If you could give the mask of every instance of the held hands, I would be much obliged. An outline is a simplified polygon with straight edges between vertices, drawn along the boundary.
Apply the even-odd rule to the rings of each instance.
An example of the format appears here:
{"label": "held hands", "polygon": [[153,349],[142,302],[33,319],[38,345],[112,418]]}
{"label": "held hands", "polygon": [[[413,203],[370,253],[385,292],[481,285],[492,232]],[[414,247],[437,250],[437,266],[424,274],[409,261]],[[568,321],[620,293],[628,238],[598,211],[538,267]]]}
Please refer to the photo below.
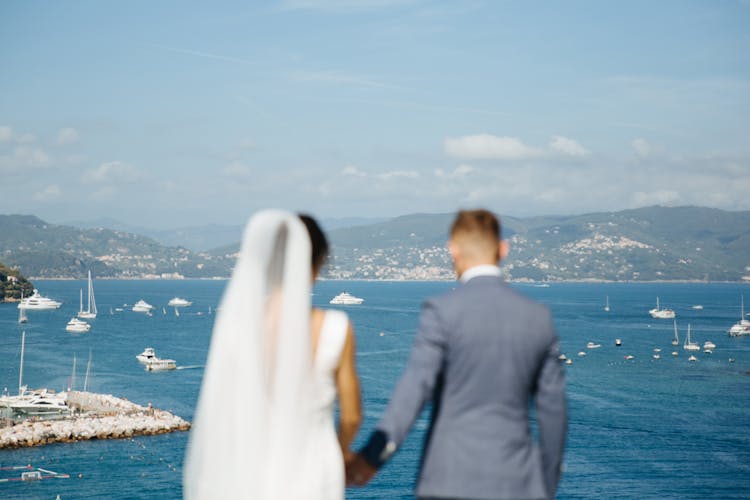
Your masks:
{"label": "held hands", "polygon": [[347,486],[365,486],[372,478],[376,474],[377,470],[365,461],[361,455],[357,454],[348,454],[345,461],[346,469],[346,480]]}

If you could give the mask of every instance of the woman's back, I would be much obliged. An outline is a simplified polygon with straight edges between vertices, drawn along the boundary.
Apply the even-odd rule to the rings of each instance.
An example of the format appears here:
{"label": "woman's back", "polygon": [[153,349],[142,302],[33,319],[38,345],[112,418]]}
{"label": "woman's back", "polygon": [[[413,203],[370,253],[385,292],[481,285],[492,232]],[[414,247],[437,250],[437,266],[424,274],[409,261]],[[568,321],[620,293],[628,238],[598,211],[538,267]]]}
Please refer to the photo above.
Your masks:
{"label": "woman's back", "polygon": [[320,499],[336,499],[343,498],[345,480],[343,458],[336,432],[333,415],[335,401],[337,396],[336,375],[346,338],[348,323],[347,315],[340,311],[324,311],[319,332],[312,331],[317,340],[313,366],[312,395],[312,403],[313,419],[310,434],[310,451],[313,455],[311,461],[318,473],[313,475],[320,481],[315,488],[311,488],[311,498]]}

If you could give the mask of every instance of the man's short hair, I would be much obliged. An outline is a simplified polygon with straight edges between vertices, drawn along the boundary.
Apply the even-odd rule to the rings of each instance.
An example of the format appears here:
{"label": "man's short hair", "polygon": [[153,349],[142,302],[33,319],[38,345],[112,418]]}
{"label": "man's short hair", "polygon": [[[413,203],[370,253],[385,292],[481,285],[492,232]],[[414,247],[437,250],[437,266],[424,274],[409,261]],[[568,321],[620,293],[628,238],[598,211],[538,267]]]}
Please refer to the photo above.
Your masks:
{"label": "man's short hair", "polygon": [[490,211],[483,209],[478,209],[474,210],[463,210],[459,211],[451,227],[450,233],[451,237],[461,237],[466,236],[483,240],[490,239],[495,243],[501,239],[501,226],[498,218]]}

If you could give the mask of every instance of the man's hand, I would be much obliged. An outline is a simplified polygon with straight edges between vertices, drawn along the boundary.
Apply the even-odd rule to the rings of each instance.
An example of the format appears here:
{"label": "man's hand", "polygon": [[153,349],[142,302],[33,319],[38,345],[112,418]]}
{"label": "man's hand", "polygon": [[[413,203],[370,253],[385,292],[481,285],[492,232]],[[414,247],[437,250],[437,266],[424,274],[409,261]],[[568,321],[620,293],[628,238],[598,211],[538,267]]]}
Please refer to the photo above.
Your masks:
{"label": "man's hand", "polygon": [[346,478],[347,486],[363,486],[367,484],[377,472],[377,469],[368,464],[361,455],[355,454],[346,464]]}

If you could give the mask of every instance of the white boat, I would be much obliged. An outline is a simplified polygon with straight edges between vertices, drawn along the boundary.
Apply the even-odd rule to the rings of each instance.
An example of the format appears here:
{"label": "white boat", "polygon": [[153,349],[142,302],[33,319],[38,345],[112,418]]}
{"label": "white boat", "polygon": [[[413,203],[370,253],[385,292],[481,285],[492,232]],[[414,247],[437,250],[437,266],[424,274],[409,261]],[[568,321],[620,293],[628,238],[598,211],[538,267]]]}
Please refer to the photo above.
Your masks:
{"label": "white boat", "polygon": [[660,354],[654,354],[652,357],[657,360],[660,359]]}
{"label": "white boat", "polygon": [[679,345],[678,331],[677,330],[676,320],[674,320],[674,337],[671,343],[675,346]]}
{"label": "white boat", "polygon": [[729,336],[743,336],[750,335],[750,320],[745,319],[744,306],[744,294],[741,297],[741,310],[740,321],[732,326],[728,331]]}
{"label": "white boat", "polygon": [[90,319],[96,318],[97,314],[97,310],[94,293],[93,287],[93,283],[90,270],[88,273],[88,291],[87,308],[84,312],[83,308],[82,291],[81,289],[80,301],[80,305],[78,315],[79,318]]}
{"label": "white boat", "polygon": [[26,298],[22,298],[18,305],[18,309],[41,310],[50,310],[59,308],[62,304],[62,302],[56,301],[41,295],[37,289],[34,289],[32,295]]}
{"label": "white boat", "polygon": [[588,354],[584,351],[580,351],[579,353],[578,351],[578,356],[581,357],[583,357],[587,355]]}
{"label": "white boat", "polygon": [[694,351],[698,351],[701,349],[700,345],[696,342],[692,342],[690,332],[691,334],[691,329],[690,324],[688,324],[687,333],[686,339],[683,345],[683,350]]}
{"label": "white boat", "polygon": [[558,356],[558,358],[560,361],[564,361],[568,359],[566,355],[563,353]]}
{"label": "white boat", "polygon": [[161,371],[172,370],[176,369],[176,361],[172,359],[163,359],[157,358],[144,366],[147,371]]}
{"label": "white boat", "polygon": [[672,351],[672,353],[670,353],[674,356],[678,356],[679,355],[678,351]]}
{"label": "white boat", "polygon": [[66,404],[65,395],[61,393],[53,393],[45,389],[38,391],[27,392],[14,400],[7,405],[15,412],[30,416],[42,416],[67,414],[70,409]]}
{"label": "white boat", "polygon": [[10,408],[14,413],[20,413],[30,416],[60,415],[69,413],[69,408],[66,403],[64,393],[56,393],[47,389],[28,391],[26,386],[23,383],[23,367],[25,347],[25,330],[22,334],[19,370],[19,382],[18,395],[14,396],[0,396],[0,407]]}
{"label": "white boat", "polygon": [[139,312],[150,313],[153,308],[154,310],[154,306],[151,305],[145,301],[141,299],[132,306],[132,311],[137,312]]}
{"label": "white boat", "polygon": [[192,302],[189,301],[185,299],[177,297],[173,297],[168,303],[168,306],[173,307],[186,307],[192,305]]}
{"label": "white boat", "polygon": [[702,310],[704,308],[703,305],[697,304],[692,306],[692,309],[697,310]]}
{"label": "white boat", "polygon": [[142,363],[145,364],[157,358],[154,349],[150,347],[146,347],[143,352],[136,356],[137,360]]}
{"label": "white boat", "polygon": [[346,305],[356,305],[364,303],[364,299],[356,297],[352,295],[347,292],[342,292],[330,300],[329,304]]}
{"label": "white boat", "polygon": [[675,314],[674,310],[668,309],[661,309],[659,303],[659,297],[657,297],[657,301],[656,308],[650,310],[649,313],[653,318],[660,319],[671,319],[675,318]]}
{"label": "white boat", "polygon": [[568,365],[572,365],[573,364],[572,359],[569,359],[569,358],[564,362]]}
{"label": "white boat", "polygon": [[709,340],[704,343],[703,348],[704,352],[710,353],[711,352],[716,348],[716,344]]}
{"label": "white boat", "polygon": [[697,361],[697,359],[694,355],[692,355],[687,359],[691,362],[693,362]]}
{"label": "white boat", "polygon": [[622,343],[621,339],[617,338],[615,340],[615,345],[619,347],[620,345],[621,347]]}
{"label": "white boat", "polygon": [[632,360],[636,357],[632,355],[627,355],[623,358],[626,360]]}
{"label": "white boat", "polygon": [[601,344],[597,344],[593,342],[588,342],[586,347],[589,349],[601,348]]}
{"label": "white boat", "polygon": [[609,312],[610,310],[609,302],[608,300],[608,296],[606,296],[606,300],[604,310],[605,312]]}
{"label": "white boat", "polygon": [[92,326],[86,322],[74,317],[66,324],[65,331],[76,333],[85,333],[89,331]]}
{"label": "white boat", "polygon": [[146,347],[143,352],[136,356],[136,358],[140,363],[144,364],[147,371],[159,371],[176,369],[176,361],[172,359],[163,359],[156,356],[154,348],[150,347]]}

